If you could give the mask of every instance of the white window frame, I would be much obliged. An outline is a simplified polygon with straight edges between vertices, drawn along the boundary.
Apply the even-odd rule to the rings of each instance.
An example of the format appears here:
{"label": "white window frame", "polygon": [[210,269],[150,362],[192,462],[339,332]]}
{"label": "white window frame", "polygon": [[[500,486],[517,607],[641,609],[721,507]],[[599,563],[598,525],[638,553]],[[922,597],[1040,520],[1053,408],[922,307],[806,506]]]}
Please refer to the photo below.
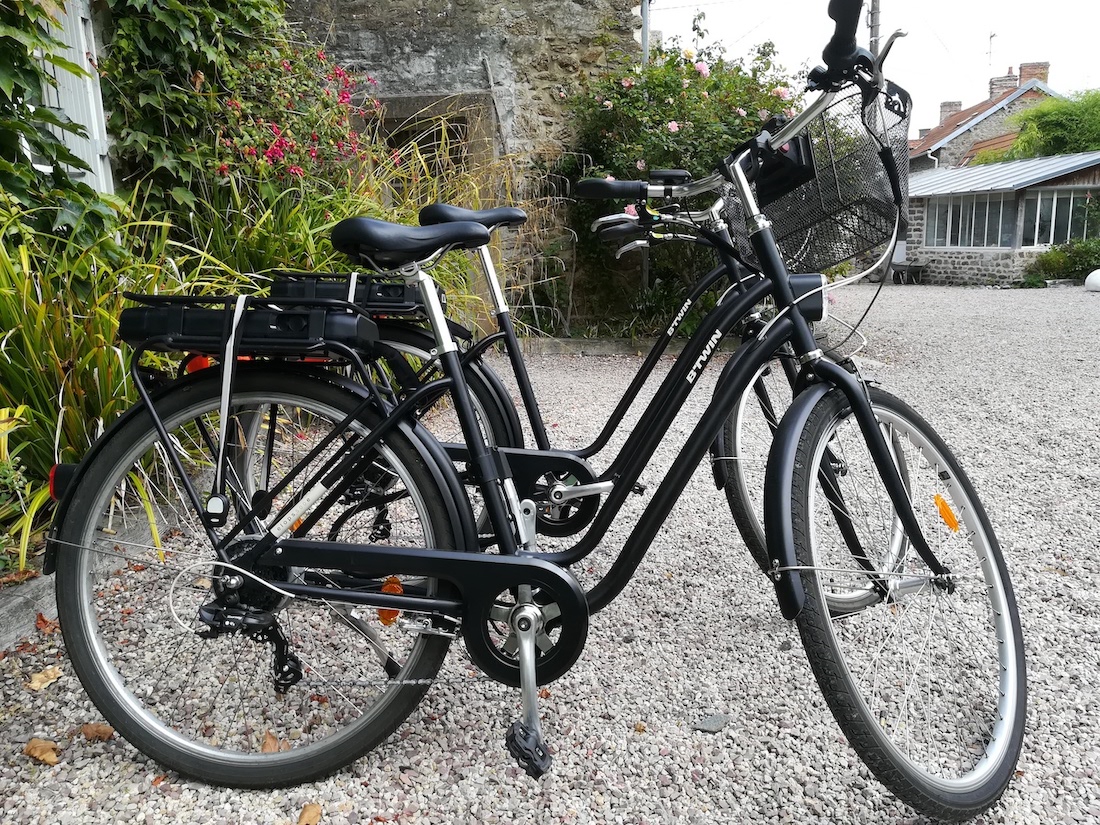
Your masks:
{"label": "white window frame", "polygon": [[[928,197],[925,207],[924,247],[940,249],[1013,249],[1016,241],[1015,226],[1016,197],[1013,191],[983,193],[968,193]],[[979,203],[985,205],[985,219],[982,223],[981,234],[981,243],[974,243],[978,238],[978,228],[974,221]],[[1006,217],[1010,220],[1010,225],[1013,229],[1008,245],[1002,244],[1002,231]],[[937,243],[941,217],[946,223],[943,233],[944,243]],[[997,221],[991,226],[989,217],[996,205]],[[990,242],[990,234],[994,234],[994,243]]]}
{"label": "white window frame", "polygon": [[[1021,248],[1030,249],[1040,249],[1063,243],[1071,239],[1076,239],[1073,235],[1073,211],[1087,199],[1096,200],[1100,197],[1100,187],[1091,186],[1068,186],[1066,187],[1037,187],[1026,190],[1020,200]],[[1059,207],[1063,197],[1068,195],[1070,199],[1070,214],[1067,225],[1067,234],[1065,240],[1055,236],[1059,215]],[[1049,199],[1052,203],[1048,230],[1044,239],[1039,238],[1039,226],[1042,215],[1042,204]],[[1082,231],[1081,240],[1100,234],[1100,222],[1094,220],[1090,223],[1086,218]],[[1027,204],[1034,199],[1036,205],[1034,219],[1030,227],[1025,225]],[[1034,243],[1026,243],[1033,238]]]}

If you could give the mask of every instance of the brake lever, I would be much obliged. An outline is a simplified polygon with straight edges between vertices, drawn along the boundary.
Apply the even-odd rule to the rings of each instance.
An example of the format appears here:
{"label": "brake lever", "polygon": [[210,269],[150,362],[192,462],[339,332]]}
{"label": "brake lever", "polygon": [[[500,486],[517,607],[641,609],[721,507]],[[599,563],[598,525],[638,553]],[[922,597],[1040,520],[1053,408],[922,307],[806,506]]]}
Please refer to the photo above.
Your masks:
{"label": "brake lever", "polygon": [[885,45],[880,49],[879,53],[876,57],[876,67],[875,78],[879,88],[883,87],[884,76],[882,68],[896,40],[908,36],[908,32],[899,29],[894,31],[888,39]]}

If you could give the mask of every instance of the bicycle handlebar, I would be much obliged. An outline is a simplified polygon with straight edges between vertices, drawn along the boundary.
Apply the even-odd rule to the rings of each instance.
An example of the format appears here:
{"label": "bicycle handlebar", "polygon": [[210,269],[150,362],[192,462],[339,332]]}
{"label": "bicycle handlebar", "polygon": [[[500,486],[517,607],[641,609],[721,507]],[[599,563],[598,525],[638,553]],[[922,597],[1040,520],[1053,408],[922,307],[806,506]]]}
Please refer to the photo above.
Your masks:
{"label": "bicycle handlebar", "polygon": [[844,74],[854,66],[861,53],[856,41],[856,32],[862,7],[862,0],[830,0],[828,14],[836,23],[834,34],[822,53],[822,58],[832,74]]}

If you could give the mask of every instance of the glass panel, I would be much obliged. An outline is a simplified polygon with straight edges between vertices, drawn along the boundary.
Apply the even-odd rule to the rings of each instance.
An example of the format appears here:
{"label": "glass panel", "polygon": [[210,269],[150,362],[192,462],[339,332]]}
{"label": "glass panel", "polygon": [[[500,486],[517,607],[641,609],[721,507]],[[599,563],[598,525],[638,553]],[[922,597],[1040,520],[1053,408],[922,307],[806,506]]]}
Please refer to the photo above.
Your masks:
{"label": "glass panel", "polygon": [[1001,205],[1000,233],[999,246],[1010,248],[1014,247],[1016,231],[1016,223],[1017,205],[1014,195],[1003,195]]}
{"label": "glass panel", "polygon": [[1071,214],[1071,194],[1066,192],[1057,193],[1056,200],[1056,206],[1054,212],[1054,228],[1053,243],[1059,244],[1066,243],[1068,239]]}
{"label": "glass panel", "polygon": [[1038,226],[1037,224],[1036,244],[1042,245],[1051,243],[1051,239],[1054,199],[1052,193],[1047,192],[1039,193]]}
{"label": "glass panel", "polygon": [[936,217],[935,232],[932,245],[937,246],[946,246],[949,214],[949,202],[944,200],[939,200],[936,202],[935,213]]}
{"label": "glass panel", "polygon": [[963,196],[961,200],[960,230],[959,241],[959,246],[973,246],[972,236],[973,224],[974,196]]}
{"label": "glass panel", "polygon": [[987,245],[987,218],[989,206],[989,196],[977,196],[975,200],[974,209],[974,230],[973,245],[983,247]]}
{"label": "glass panel", "polygon": [[962,210],[962,197],[954,197],[951,202],[951,221],[948,236],[948,246],[955,247],[960,246],[960,214]]}
{"label": "glass panel", "polygon": [[1036,233],[1038,194],[1028,194],[1025,199],[1024,206],[1022,245],[1026,247],[1036,245]]}
{"label": "glass panel", "polygon": [[1070,239],[1082,239],[1085,237],[1086,205],[1086,199],[1084,193],[1079,192],[1074,194],[1072,200],[1071,217],[1069,235]]}

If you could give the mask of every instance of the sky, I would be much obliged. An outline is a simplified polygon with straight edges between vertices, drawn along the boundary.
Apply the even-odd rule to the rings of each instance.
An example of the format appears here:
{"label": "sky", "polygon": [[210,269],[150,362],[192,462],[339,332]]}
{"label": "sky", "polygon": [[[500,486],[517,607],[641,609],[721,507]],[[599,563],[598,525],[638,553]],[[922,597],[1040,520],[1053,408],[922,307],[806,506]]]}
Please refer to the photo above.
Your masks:
{"label": "sky", "polygon": [[[988,98],[988,79],[1017,71],[1020,63],[1050,62],[1049,85],[1061,95],[1100,87],[1100,4],[1095,0],[1001,0],[998,4],[962,0],[880,0],[882,39],[899,27],[909,34],[896,43],[886,63],[886,75],[911,93],[914,100],[913,132],[938,125],[940,102],[959,99],[965,109]],[[651,28],[662,33],[666,45],[672,35],[679,35],[683,46],[693,46],[692,20],[697,11],[704,11],[708,40],[723,44],[729,57],[745,56],[757,44],[769,39],[777,45],[779,63],[791,71],[820,63],[820,54],[834,28],[827,14],[828,0],[787,0],[761,3],[744,0],[651,0]],[[859,44],[867,46],[869,31],[861,22]]]}

